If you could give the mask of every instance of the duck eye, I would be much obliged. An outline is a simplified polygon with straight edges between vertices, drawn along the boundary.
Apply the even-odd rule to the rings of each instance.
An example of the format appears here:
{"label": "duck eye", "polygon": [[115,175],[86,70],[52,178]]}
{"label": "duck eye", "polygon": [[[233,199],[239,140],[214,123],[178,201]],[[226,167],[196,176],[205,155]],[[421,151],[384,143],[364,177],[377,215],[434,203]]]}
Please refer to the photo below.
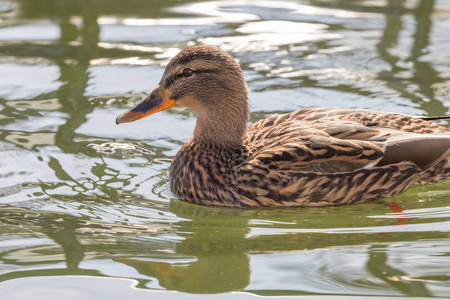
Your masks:
{"label": "duck eye", "polygon": [[192,69],[188,68],[185,68],[183,71],[183,75],[187,77],[191,76],[194,73]]}

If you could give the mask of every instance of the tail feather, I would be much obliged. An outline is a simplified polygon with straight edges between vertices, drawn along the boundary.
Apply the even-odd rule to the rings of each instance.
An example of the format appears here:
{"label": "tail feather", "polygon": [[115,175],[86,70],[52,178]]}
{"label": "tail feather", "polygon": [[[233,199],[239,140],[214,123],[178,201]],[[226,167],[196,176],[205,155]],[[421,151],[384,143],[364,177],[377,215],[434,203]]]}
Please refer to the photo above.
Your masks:
{"label": "tail feather", "polygon": [[436,120],[449,120],[450,118],[450,116],[419,116],[421,117],[417,117],[423,120],[431,121]]}

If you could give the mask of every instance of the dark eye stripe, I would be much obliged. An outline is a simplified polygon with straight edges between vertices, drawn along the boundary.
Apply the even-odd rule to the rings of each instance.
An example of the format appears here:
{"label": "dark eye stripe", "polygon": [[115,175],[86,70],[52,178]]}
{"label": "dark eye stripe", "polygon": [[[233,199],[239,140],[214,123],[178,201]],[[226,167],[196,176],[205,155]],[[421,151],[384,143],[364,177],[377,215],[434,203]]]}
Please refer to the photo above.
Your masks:
{"label": "dark eye stripe", "polygon": [[[165,88],[169,88],[174,82],[180,78],[185,77],[186,77],[182,72],[181,74],[177,74],[173,75],[166,79]],[[198,70],[192,70],[193,72],[193,74],[210,73],[216,73],[216,70],[210,69],[202,69]]]}

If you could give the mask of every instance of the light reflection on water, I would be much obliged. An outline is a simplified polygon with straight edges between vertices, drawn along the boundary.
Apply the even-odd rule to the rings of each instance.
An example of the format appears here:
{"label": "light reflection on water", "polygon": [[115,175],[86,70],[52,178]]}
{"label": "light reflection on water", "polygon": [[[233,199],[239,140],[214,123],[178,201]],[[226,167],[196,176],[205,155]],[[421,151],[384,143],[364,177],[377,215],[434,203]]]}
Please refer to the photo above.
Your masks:
{"label": "light reflection on water", "polygon": [[[61,294],[49,295],[55,281],[76,297],[93,298],[98,291],[106,296],[105,281],[115,285],[119,278],[134,280],[121,285],[121,289],[136,296],[149,295],[175,296],[167,290],[191,293],[223,293],[224,298],[250,298],[254,295],[308,295],[317,299],[318,295],[393,296],[448,296],[450,292],[449,275],[449,183],[416,187],[393,199],[343,207],[286,209],[242,210],[201,207],[180,202],[168,189],[168,170],[171,159],[193,131],[195,116],[187,109],[174,109],[125,126],[115,126],[114,119],[122,111],[146,95],[158,82],[168,60],[185,47],[195,44],[212,44],[227,50],[240,62],[249,88],[253,122],[275,112],[291,111],[305,107],[353,107],[422,115],[446,115],[450,106],[450,40],[447,33],[450,26],[450,7],[446,1],[233,1],[151,2],[140,0],[90,3],[85,1],[0,1],[0,241],[0,287],[11,299],[20,298],[22,291],[47,293],[45,299],[60,299]],[[76,288],[66,286],[63,279],[70,274]],[[178,297],[189,300],[190,294],[179,293]],[[251,294],[226,294],[242,290]]]}

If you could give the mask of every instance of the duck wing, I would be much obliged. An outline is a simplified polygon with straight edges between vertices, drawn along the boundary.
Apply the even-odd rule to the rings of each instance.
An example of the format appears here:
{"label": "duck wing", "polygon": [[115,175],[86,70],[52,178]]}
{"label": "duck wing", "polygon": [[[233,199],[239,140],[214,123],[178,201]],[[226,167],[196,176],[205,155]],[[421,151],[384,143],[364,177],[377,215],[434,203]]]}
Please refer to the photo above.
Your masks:
{"label": "duck wing", "polygon": [[450,149],[450,132],[449,128],[439,124],[421,119],[395,114],[388,114],[362,110],[336,109],[305,109],[291,113],[280,115],[274,115],[249,127],[249,135],[246,141],[247,145],[250,149],[251,159],[259,160],[273,169],[286,169],[299,168],[315,172],[340,172],[351,171],[361,168],[369,168],[377,165],[381,166],[398,163],[405,161],[413,162],[423,171],[428,170],[449,155]]}
{"label": "duck wing", "polygon": [[310,109],[283,115],[275,115],[250,126],[246,144],[249,151],[248,159],[236,168],[235,185],[241,198],[248,199],[248,205],[266,206],[279,205],[293,206],[304,205],[311,206],[338,205],[385,197],[391,197],[401,192],[411,184],[416,175],[431,168],[448,157],[450,150],[450,134],[446,127],[426,120],[414,119],[398,122],[398,115],[371,116],[367,119],[355,117],[355,111],[344,110]]}

